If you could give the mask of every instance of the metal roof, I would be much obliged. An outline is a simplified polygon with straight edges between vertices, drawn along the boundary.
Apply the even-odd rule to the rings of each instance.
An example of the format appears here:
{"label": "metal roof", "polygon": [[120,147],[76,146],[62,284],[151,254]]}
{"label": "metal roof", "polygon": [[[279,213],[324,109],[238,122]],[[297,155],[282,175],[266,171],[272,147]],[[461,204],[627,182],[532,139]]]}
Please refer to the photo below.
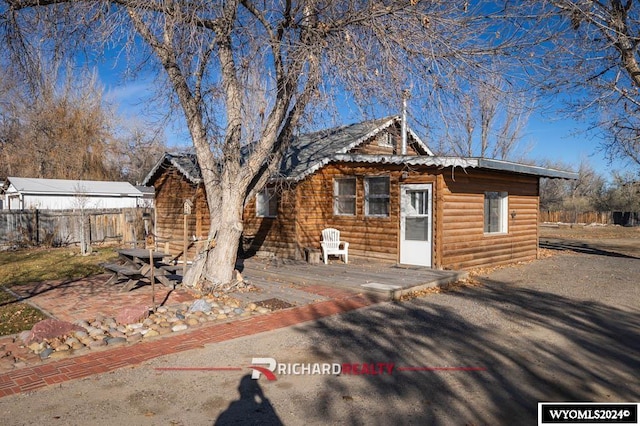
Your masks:
{"label": "metal roof", "polygon": [[80,193],[88,195],[120,196],[137,197],[142,197],[142,193],[128,182],[73,180],[48,179],[13,177],[8,177],[7,180],[16,191],[25,194],[69,195],[76,195]]}
{"label": "metal roof", "polygon": [[301,176],[294,178],[297,180],[301,179],[314,172],[325,165],[331,162],[346,162],[359,163],[409,165],[416,166],[420,165],[425,166],[432,166],[442,168],[452,167],[471,168],[479,168],[500,171],[505,171],[522,174],[532,175],[540,177],[570,179],[578,179],[578,173],[500,160],[496,160],[483,158],[455,157],[382,155],[350,154],[338,154],[325,158],[323,162],[315,167],[308,170]]}

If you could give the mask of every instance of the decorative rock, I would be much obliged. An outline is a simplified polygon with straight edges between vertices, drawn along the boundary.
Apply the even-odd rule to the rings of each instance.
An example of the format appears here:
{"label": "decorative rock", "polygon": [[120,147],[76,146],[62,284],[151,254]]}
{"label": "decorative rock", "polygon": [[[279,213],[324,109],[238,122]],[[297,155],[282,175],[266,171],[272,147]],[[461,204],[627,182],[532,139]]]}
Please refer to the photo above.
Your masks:
{"label": "decorative rock", "polygon": [[180,313],[176,313],[176,318],[178,318],[180,320],[184,320],[185,318],[185,316],[184,315]]}
{"label": "decorative rock", "polygon": [[166,307],[158,307],[156,310],[157,313],[166,313],[168,310],[168,308]]}
{"label": "decorative rock", "polygon": [[139,333],[135,333],[127,337],[127,342],[132,343],[140,341],[143,337],[143,335]]}
{"label": "decorative rock", "polygon": [[252,311],[256,310],[257,309],[257,305],[254,303],[249,303],[246,307],[247,310]]}
{"label": "decorative rock", "polygon": [[26,338],[23,343],[28,344],[34,342],[40,342],[44,339],[50,339],[68,334],[78,330],[82,330],[82,327],[69,322],[52,319],[45,319],[35,324],[32,328],[30,333],[23,336]]}
{"label": "decorative rock", "polygon": [[71,345],[71,348],[75,350],[81,349],[85,347],[85,345],[80,342],[76,342]]}
{"label": "decorative rock", "polygon": [[79,343],[79,340],[77,338],[73,337],[70,337],[66,339],[64,343],[70,346],[74,344],[75,343]]}
{"label": "decorative rock", "polygon": [[157,331],[159,334],[160,335],[164,335],[168,334],[172,332],[171,328],[166,327],[162,327],[157,330]]}
{"label": "decorative rock", "polygon": [[64,351],[68,351],[70,348],[70,346],[66,344],[62,344],[58,346],[55,349],[56,352]]}
{"label": "decorative rock", "polygon": [[128,340],[124,337],[112,337],[106,339],[106,342],[108,346],[112,346],[125,343]]}
{"label": "decorative rock", "polygon": [[94,348],[102,347],[107,345],[106,340],[107,339],[99,339],[101,340],[96,340],[89,344],[88,346],[93,349]]}
{"label": "decorative rock", "polygon": [[116,322],[120,324],[129,324],[134,323],[146,318],[149,314],[149,310],[147,306],[139,305],[128,307],[121,310],[115,318]]}
{"label": "decorative rock", "polygon": [[105,331],[97,328],[89,331],[89,336],[93,337],[94,338],[104,336]]}
{"label": "decorative rock", "polygon": [[212,305],[205,300],[201,299],[199,299],[195,301],[194,302],[189,309],[188,312],[207,312],[211,311],[212,307]]}
{"label": "decorative rock", "polygon": [[141,329],[143,326],[143,324],[141,323],[132,323],[134,324],[129,324],[127,327],[128,329],[133,330]]}
{"label": "decorative rock", "polygon": [[28,329],[27,331],[23,331],[19,334],[19,338],[22,342],[26,343],[27,341],[30,337],[30,332]]}
{"label": "decorative rock", "polygon": [[199,323],[198,319],[194,318],[190,318],[186,320],[186,324],[190,326],[193,326],[199,324]]}
{"label": "decorative rock", "polygon": [[64,350],[66,351],[57,351],[50,354],[49,357],[51,359],[60,359],[68,357],[72,354],[72,352],[68,350]]}
{"label": "decorative rock", "polygon": [[85,331],[76,331],[74,334],[75,337],[79,339],[82,339],[88,337],[88,333]]}
{"label": "decorative rock", "polygon": [[72,323],[79,326],[85,328],[89,326],[89,323],[85,320],[77,320]]}
{"label": "decorative rock", "polygon": [[242,313],[239,315],[242,317],[247,317],[252,315],[252,312],[250,311],[246,311]]}
{"label": "decorative rock", "polygon": [[158,325],[162,328],[169,328],[171,327],[171,323],[167,321],[163,321],[165,322],[162,322]]}
{"label": "decorative rock", "polygon": [[142,324],[147,327],[148,327],[153,324],[154,324],[154,320],[149,318],[148,318],[144,320]]}
{"label": "decorative rock", "polygon": [[234,313],[239,315],[243,313],[245,311],[241,308],[238,307],[233,310]]}
{"label": "decorative rock", "polygon": [[224,319],[228,318],[226,317],[228,316],[223,313],[216,315],[216,319],[220,320]]}
{"label": "decorative rock", "polygon": [[188,326],[185,324],[177,324],[172,327],[172,331],[175,332],[186,330],[188,329]]}
{"label": "decorative rock", "polygon": [[30,344],[29,343],[28,347],[30,350],[37,353],[42,351],[44,348],[44,343],[40,343],[34,342]]}
{"label": "decorative rock", "polygon": [[145,340],[147,338],[158,336],[160,333],[158,331],[154,330],[148,330],[148,331],[144,336]]}
{"label": "decorative rock", "polygon": [[264,307],[258,307],[256,310],[257,312],[262,314],[269,313],[270,311],[270,310]]}
{"label": "decorative rock", "polygon": [[41,351],[39,355],[42,360],[46,359],[55,351],[51,348],[45,348],[45,349]]}

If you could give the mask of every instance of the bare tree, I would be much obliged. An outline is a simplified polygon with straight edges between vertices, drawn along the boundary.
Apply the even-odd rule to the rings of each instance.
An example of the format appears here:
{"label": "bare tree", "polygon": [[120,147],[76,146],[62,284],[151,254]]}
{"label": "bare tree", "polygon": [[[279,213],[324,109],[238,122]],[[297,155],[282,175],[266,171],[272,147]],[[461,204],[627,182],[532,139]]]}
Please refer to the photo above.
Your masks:
{"label": "bare tree", "polygon": [[87,188],[83,185],[79,184],[74,187],[74,198],[73,203],[75,208],[79,210],[80,214],[80,245],[81,255],[86,256],[91,254],[91,248],[90,227],[89,218],[86,211],[90,206],[90,199],[87,193]]}
{"label": "bare tree", "polygon": [[[433,108],[434,116],[447,116],[446,109],[461,91],[463,81],[483,79],[484,74],[510,74],[511,60],[537,42],[511,22],[511,8],[491,2],[409,1],[299,1],[255,2],[251,0],[232,0],[223,2],[170,0],[159,2],[144,0],[87,1],[47,0],[3,0],[6,28],[4,35],[17,63],[29,61],[23,52],[36,48],[36,40],[47,40],[44,47],[53,54],[77,45],[99,49],[106,40],[125,43],[133,71],[156,66],[160,85],[184,114],[201,170],[211,219],[211,226],[203,276],[215,285],[230,281],[242,228],[242,206],[276,172],[285,149],[312,106],[320,102],[328,92],[341,90],[363,105],[397,105],[404,89],[411,88],[414,107]],[[257,99],[259,107],[257,117],[254,106]]]}
{"label": "bare tree", "polygon": [[121,174],[122,179],[138,184],[143,181],[146,175],[168,149],[164,138],[164,134],[160,132],[158,128],[138,120],[128,120],[120,125],[120,129],[117,136],[111,153],[110,163],[110,168],[119,170]]}
{"label": "bare tree", "polygon": [[489,157],[499,159],[523,160],[526,156],[526,148],[521,143],[524,136],[524,129],[535,103],[531,101],[532,95],[523,93],[519,90],[512,91],[507,89],[497,76],[493,76],[492,80],[479,82],[471,86],[461,98],[461,107],[457,113],[457,121],[453,119],[444,135],[444,144],[457,155],[472,157]]}
{"label": "bare tree", "polygon": [[585,1],[581,0],[544,0],[529,2],[536,7],[538,16],[547,15],[546,22],[551,50],[545,53],[543,45],[536,53],[543,57],[537,70],[543,73],[546,89],[561,95],[561,99],[567,104],[567,111],[573,115],[591,122],[591,130],[600,138],[606,153],[612,158],[625,158],[640,166],[640,53],[639,49],[640,31],[640,5],[632,0]]}

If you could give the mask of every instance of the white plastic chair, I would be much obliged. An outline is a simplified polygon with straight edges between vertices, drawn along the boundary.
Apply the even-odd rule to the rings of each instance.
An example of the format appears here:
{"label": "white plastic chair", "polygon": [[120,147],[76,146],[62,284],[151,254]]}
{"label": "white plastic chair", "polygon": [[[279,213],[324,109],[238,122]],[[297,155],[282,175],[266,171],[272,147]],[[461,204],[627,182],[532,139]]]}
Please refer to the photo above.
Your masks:
{"label": "white plastic chair", "polygon": [[325,264],[328,264],[328,255],[333,255],[342,256],[345,264],[348,264],[348,248],[349,244],[348,242],[340,241],[340,231],[333,228],[327,228],[322,231],[322,238],[321,245],[323,253],[323,259]]}

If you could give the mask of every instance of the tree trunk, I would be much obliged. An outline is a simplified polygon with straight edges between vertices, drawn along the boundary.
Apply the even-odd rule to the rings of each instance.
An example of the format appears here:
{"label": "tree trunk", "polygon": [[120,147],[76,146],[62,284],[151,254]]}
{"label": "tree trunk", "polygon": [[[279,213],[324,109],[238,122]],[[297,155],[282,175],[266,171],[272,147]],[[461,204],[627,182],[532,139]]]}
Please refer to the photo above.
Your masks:
{"label": "tree trunk", "polygon": [[217,222],[211,224],[210,238],[212,242],[204,260],[204,266],[201,277],[208,282],[207,286],[215,288],[228,283],[232,281],[241,236],[243,229],[242,217],[244,202],[243,191],[239,185],[231,184],[222,189],[220,206],[213,206],[212,213],[217,209]]}

